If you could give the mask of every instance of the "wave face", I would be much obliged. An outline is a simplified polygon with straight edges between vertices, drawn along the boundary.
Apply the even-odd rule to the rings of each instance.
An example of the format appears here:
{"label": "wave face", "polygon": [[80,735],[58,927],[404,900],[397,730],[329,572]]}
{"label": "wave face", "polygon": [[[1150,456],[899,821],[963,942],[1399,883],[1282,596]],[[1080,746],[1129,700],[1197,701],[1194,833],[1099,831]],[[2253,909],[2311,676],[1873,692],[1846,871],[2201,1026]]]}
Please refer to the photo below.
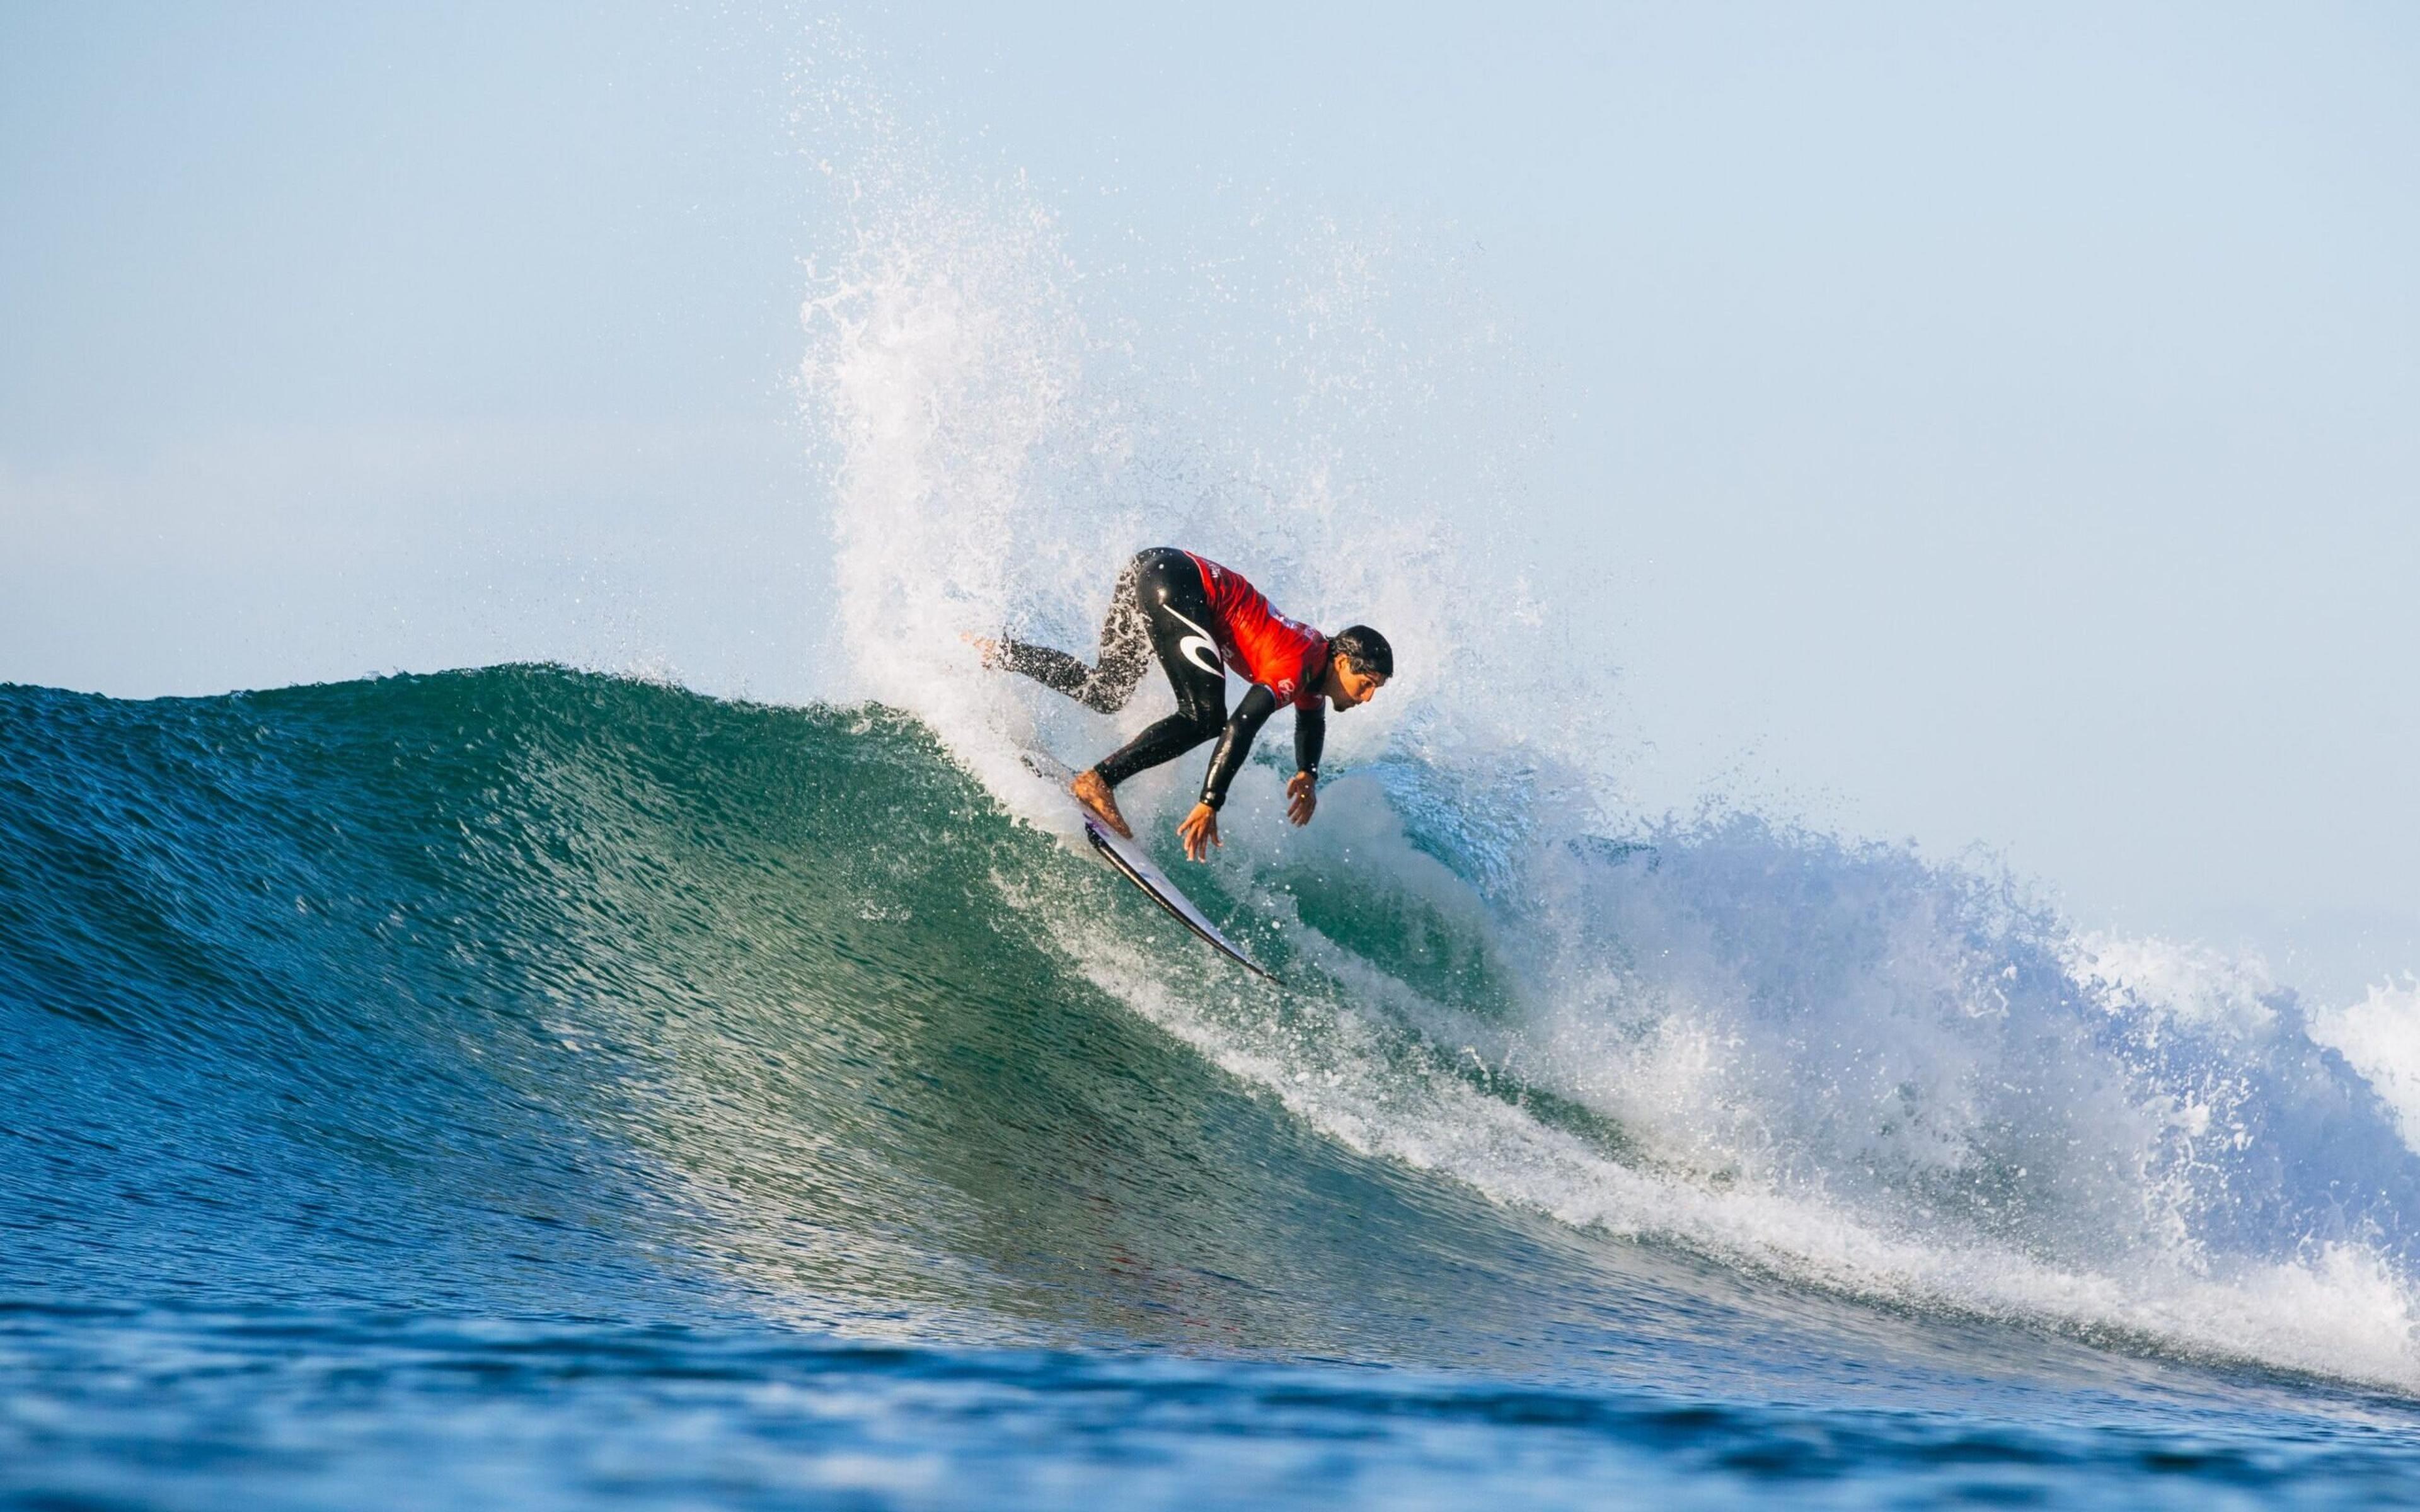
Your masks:
{"label": "wave face", "polygon": [[1970,1323],[2024,1321],[1993,1349],[2052,1374],[2098,1370],[2078,1341],[2263,1362],[2412,1388],[2413,1156],[2388,1104],[2342,1054],[2316,1042],[2293,996],[2217,962],[2074,936],[1964,873],[1736,818],[1600,840],[1479,825],[1443,776],[1404,757],[1344,775],[1307,831],[1275,824],[1276,772],[1249,771],[1221,867],[1188,872],[1204,905],[1288,978],[1273,990],[1229,970],[1017,806],[1057,813],[1036,783],[988,791],[915,718],[872,707],[775,710],[557,669],[499,670],[140,704],[32,688],[0,692],[0,1103],[9,1114],[8,1289],[64,1303],[377,1304],[644,1319],[773,1316],[861,1331],[995,1342],[1154,1337],[1278,1354],[1573,1371],[1635,1353],[1668,1381],[1714,1365],[1676,1340],[1751,1333],[1804,1362],[1887,1332],[1912,1356],[1964,1357]]}
{"label": "wave face", "polygon": [[18,1238],[0,1257],[0,1287],[66,1304],[371,1305],[633,1319],[769,1317],[928,1340],[1168,1339],[1296,1353],[1517,1362],[1541,1329],[1596,1309],[1571,1235],[1503,1221],[1484,1200],[1336,1147],[1094,985],[1062,936],[1088,918],[1139,962],[1224,992],[1226,980],[1122,883],[1008,814],[909,718],[877,710],[749,708],[652,685],[546,669],[500,670],[140,704],[27,687],[0,690],[0,1099],[18,1154],[0,1167]]}

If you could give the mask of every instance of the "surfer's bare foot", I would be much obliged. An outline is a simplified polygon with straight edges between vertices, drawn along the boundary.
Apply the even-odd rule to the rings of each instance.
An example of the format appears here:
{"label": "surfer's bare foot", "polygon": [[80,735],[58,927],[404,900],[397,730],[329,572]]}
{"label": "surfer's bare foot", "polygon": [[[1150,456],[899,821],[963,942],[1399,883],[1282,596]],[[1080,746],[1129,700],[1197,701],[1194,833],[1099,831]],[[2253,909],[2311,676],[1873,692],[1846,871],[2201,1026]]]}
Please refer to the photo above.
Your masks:
{"label": "surfer's bare foot", "polygon": [[1071,792],[1084,806],[1125,838],[1132,840],[1133,832],[1118,809],[1111,787],[1095,771],[1088,769],[1077,776],[1071,785]]}

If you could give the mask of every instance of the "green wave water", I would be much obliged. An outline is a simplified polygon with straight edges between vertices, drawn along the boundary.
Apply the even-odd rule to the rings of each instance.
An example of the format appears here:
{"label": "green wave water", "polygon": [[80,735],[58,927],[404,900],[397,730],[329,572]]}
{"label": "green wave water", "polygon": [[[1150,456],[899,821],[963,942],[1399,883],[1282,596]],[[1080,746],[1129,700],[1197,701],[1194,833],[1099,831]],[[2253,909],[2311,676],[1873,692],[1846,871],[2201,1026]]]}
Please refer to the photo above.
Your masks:
{"label": "green wave water", "polygon": [[[73,1102],[24,1134],[65,1150],[79,1119],[113,1129],[132,1168],[60,1164],[34,1180],[28,1199],[80,1217],[10,1257],[17,1285],[92,1300],[137,1287],[211,1303],[358,1293],[386,1301],[559,1307],[659,1285],[717,1305],[925,1335],[1058,1339],[1100,1331],[1244,1349],[1451,1359],[1517,1352],[1536,1329],[1541,1257],[1579,1241],[1511,1218],[1472,1195],[1339,1148],[1071,969],[1053,934],[1073,918],[1140,943],[1165,926],[1122,881],[1007,814],[908,718],[880,711],[732,706],[663,687],[543,669],[504,670],[147,704],[11,689],[7,994],[17,1106],[45,1107],[64,1064]],[[1173,973],[1217,977],[1216,959],[1171,937],[1153,956]],[[1385,918],[1348,941],[1373,951],[1393,935]],[[1434,1320],[1390,1345],[1405,1316]]]}

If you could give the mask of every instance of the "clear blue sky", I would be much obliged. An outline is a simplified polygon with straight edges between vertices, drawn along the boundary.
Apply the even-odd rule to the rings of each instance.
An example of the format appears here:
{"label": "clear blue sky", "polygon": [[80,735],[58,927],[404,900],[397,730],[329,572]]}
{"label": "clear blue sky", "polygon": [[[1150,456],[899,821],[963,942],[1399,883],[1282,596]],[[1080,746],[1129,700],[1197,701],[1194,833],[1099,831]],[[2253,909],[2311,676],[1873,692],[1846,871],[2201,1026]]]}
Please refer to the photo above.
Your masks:
{"label": "clear blue sky", "polygon": [[[1602,596],[1575,603],[1653,743],[1637,767],[1642,801],[1676,801],[1718,781],[1862,834],[1994,847],[2091,920],[2319,951],[2297,976],[2331,985],[2420,963],[2420,13],[2400,6],[1247,8],[862,8],[844,18],[899,111],[945,157],[1027,173],[1079,265],[1105,268],[1134,247],[1215,243],[1247,199],[1448,250],[1528,361],[1554,431],[1528,496],[1538,529],[1601,574]],[[780,697],[813,690],[821,501],[789,409],[802,271],[830,210],[788,119],[812,8],[731,6],[9,7],[0,10],[0,676],[142,694],[541,655],[615,660]]]}

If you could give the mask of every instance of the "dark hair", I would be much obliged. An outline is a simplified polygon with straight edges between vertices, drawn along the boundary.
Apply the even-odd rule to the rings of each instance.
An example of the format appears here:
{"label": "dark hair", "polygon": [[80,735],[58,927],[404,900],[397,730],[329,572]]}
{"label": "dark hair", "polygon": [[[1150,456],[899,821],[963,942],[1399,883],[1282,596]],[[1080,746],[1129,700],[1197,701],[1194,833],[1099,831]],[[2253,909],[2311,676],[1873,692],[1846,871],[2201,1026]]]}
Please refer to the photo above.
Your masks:
{"label": "dark hair", "polygon": [[1353,625],[1335,634],[1329,642],[1332,656],[1346,659],[1362,672],[1390,678],[1393,674],[1391,647],[1384,636],[1367,625]]}

